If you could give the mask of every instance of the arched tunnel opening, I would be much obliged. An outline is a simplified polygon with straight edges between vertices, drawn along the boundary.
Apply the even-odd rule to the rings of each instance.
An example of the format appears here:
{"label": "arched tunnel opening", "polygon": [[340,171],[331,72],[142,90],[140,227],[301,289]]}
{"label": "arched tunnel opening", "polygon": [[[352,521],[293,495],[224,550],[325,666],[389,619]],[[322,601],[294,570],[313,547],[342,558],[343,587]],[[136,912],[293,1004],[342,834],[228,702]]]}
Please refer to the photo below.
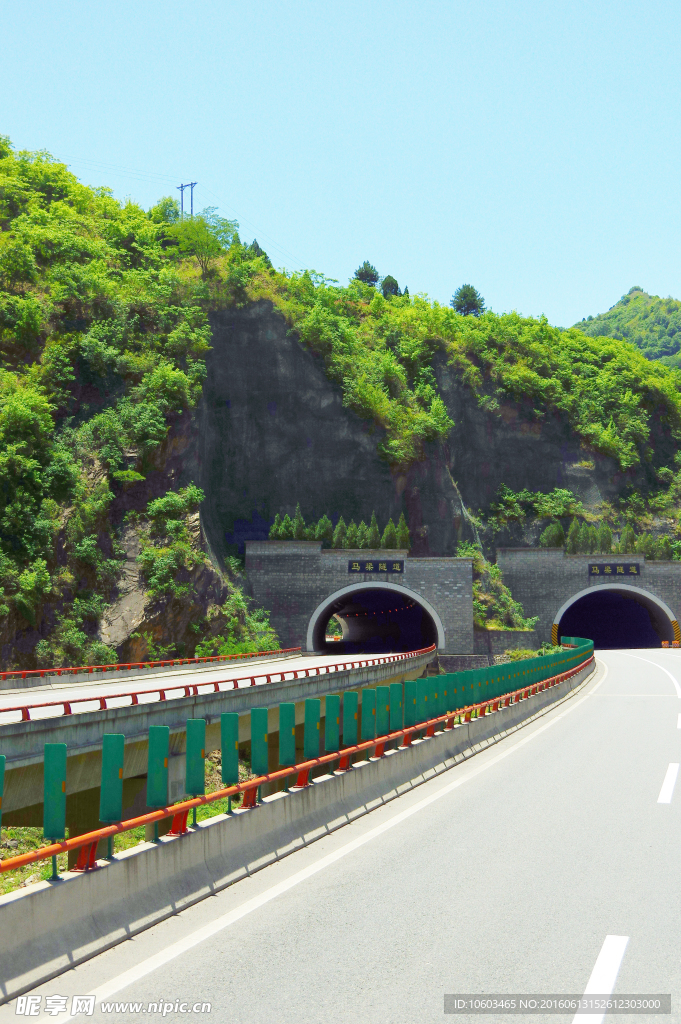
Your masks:
{"label": "arched tunnel opening", "polygon": [[400,653],[428,647],[438,642],[436,625],[428,611],[416,600],[408,595],[387,588],[373,587],[342,594],[318,616],[313,633],[314,651],[328,653]]}
{"label": "arched tunnel opening", "polygon": [[561,616],[559,624],[559,636],[576,636],[594,640],[595,649],[640,648],[660,647],[662,641],[672,641],[674,637],[671,620],[664,610],[644,592],[612,589],[595,589],[577,600]]}

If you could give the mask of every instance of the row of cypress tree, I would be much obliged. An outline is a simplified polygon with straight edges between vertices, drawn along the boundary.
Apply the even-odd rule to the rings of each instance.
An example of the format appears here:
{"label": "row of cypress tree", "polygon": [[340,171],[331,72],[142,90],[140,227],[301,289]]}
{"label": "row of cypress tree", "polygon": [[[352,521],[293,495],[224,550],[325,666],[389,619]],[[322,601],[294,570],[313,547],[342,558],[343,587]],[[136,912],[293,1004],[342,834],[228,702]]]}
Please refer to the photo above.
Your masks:
{"label": "row of cypress tree", "polygon": [[630,525],[625,526],[618,541],[614,541],[610,527],[604,522],[597,526],[573,518],[566,537],[561,522],[551,522],[540,536],[540,545],[544,547],[565,547],[568,554],[586,553],[613,554],[643,554],[648,560],[671,560],[674,556],[669,536],[654,538],[650,533],[636,534]]}
{"label": "row of cypress tree", "polygon": [[329,517],[325,513],[318,522],[306,525],[298,504],[293,519],[287,514],[282,518],[277,514],[269,533],[269,540],[314,540],[321,541],[324,548],[373,549],[410,549],[410,537],[404,514],[401,514],[397,525],[390,519],[381,534],[374,511],[368,526],[363,520],[358,525],[352,520],[347,525],[341,515],[335,527]]}

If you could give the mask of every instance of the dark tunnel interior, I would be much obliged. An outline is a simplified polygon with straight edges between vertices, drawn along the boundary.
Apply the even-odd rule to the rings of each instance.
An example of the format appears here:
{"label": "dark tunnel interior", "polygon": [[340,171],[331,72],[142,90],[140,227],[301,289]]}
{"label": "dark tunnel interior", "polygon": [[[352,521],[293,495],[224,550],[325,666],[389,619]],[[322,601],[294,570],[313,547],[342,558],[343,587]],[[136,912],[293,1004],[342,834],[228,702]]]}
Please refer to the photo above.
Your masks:
{"label": "dark tunnel interior", "polygon": [[673,641],[673,629],[668,617],[660,607],[643,593],[635,594],[629,591],[602,590],[594,589],[567,609],[560,620],[559,636],[576,636],[594,640],[595,649],[640,648],[660,647],[663,640]]}
{"label": "dark tunnel interior", "polygon": [[[431,616],[418,602],[399,592],[376,587],[348,593],[337,599],[318,620],[313,639],[315,651],[327,653],[399,653],[423,648],[437,643],[437,629]],[[334,617],[342,630],[342,640],[326,640],[328,624]]]}

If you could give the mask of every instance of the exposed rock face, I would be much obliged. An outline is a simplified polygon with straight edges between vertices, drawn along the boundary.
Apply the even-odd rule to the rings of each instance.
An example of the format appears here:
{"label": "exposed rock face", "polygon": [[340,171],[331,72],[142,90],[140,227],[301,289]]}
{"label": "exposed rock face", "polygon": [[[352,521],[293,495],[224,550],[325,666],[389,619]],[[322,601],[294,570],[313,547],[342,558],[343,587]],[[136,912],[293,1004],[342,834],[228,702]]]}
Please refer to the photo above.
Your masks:
{"label": "exposed rock face", "polygon": [[136,559],[140,552],[139,534],[133,529],[127,526],[121,538],[121,544],[125,551],[126,557],[118,585],[118,600],[105,611],[101,621],[99,635],[104,643],[115,648],[119,647],[144,621],[147,602],[145,590]]}
{"label": "exposed rock face", "polygon": [[[343,406],[341,389],[326,377],[321,360],[309,353],[289,331],[283,317],[264,300],[241,310],[213,314],[213,348],[208,357],[208,376],[199,413],[199,484],[207,494],[202,513],[208,541],[218,560],[243,548],[245,539],[265,539],[276,512],[293,514],[297,501],[307,522],[326,514],[367,521],[375,509],[380,525],[405,510],[413,540],[412,555],[452,555],[459,540],[473,536],[463,505],[474,510],[487,507],[503,482],[512,488],[549,491],[556,487],[572,488],[590,506],[614,494],[623,481],[612,460],[586,453],[564,419],[551,415],[533,422],[520,405],[508,402],[492,413],[481,408],[476,397],[441,356],[434,367],[439,387],[455,426],[446,445],[430,446],[425,460],[404,473],[393,473],[377,454],[380,431]],[[576,464],[590,458],[595,462],[593,470]]]}
{"label": "exposed rock face", "polygon": [[[192,624],[217,611],[227,598],[229,590],[221,575],[212,565],[207,557],[204,562],[191,572],[186,571],[178,581],[189,584],[189,593],[181,598],[149,598],[136,561],[140,548],[139,535],[133,528],[127,527],[124,531],[121,541],[126,553],[126,560],[118,590],[118,599],[106,611],[100,623],[100,638],[106,643],[116,648],[119,659],[123,662],[141,661],[150,657],[149,640],[159,648],[171,644],[183,650],[186,656],[193,653],[197,638],[190,628]],[[188,519],[193,547],[206,549],[198,513]],[[215,621],[216,630],[221,621],[218,615]]]}

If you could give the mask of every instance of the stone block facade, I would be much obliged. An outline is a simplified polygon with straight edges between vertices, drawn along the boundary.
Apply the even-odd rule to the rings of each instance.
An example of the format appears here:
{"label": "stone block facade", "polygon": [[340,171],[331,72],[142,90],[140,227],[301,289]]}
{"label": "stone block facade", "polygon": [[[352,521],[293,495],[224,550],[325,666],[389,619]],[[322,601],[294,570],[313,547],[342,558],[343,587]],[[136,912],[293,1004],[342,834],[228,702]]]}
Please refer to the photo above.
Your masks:
{"label": "stone block facade", "polygon": [[647,561],[642,553],[623,556],[591,554],[567,555],[563,549],[521,548],[499,548],[497,552],[497,563],[502,571],[504,581],[510,588],[514,598],[522,603],[526,617],[539,616],[536,632],[539,642],[552,640],[552,625],[560,609],[577,594],[587,589],[602,587],[604,580],[590,577],[588,564],[623,561],[640,564],[640,576],[607,579],[609,584],[621,584],[641,590],[667,605],[673,616],[672,622],[678,622],[681,615],[681,562]]}
{"label": "stone block facade", "polygon": [[[318,608],[334,594],[353,585],[364,583],[380,587],[383,579],[371,574],[349,574],[348,563],[351,559],[386,560],[386,551],[322,549],[321,543],[312,541],[246,541],[246,570],[248,591],[257,603],[270,611],[270,619],[284,647],[311,649],[308,638],[310,624]],[[442,627],[442,653],[474,654],[472,606],[472,558],[410,558],[407,551],[391,551],[389,557],[404,561],[404,574],[387,576],[387,582],[400,587],[425,607],[424,601],[436,612]]]}

